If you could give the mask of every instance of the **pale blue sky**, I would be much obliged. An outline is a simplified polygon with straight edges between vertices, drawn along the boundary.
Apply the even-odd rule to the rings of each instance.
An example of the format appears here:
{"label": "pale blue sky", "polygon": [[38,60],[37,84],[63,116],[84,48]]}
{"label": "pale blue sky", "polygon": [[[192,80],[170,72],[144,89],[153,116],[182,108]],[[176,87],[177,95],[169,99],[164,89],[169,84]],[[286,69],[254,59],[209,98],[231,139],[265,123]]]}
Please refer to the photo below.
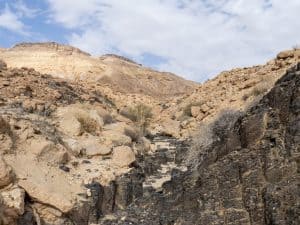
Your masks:
{"label": "pale blue sky", "polygon": [[277,52],[300,44],[300,25],[298,17],[300,6],[300,0],[166,0],[36,0],[0,0],[0,47],[10,47],[19,42],[34,42],[53,41],[76,46],[94,55],[113,53],[125,56],[145,65],[163,71],[173,72],[188,79],[199,81],[204,81],[216,75],[223,70],[257,64],[262,64],[275,56]]}

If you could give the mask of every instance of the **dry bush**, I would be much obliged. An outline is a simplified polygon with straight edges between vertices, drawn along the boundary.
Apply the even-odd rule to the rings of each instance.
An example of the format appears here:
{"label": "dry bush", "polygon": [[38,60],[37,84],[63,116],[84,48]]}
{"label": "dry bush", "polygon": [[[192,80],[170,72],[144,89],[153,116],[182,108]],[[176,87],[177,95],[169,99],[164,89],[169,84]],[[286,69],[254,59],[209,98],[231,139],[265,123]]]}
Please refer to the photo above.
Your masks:
{"label": "dry bush", "polygon": [[128,110],[125,111],[121,114],[134,122],[135,122],[139,129],[141,134],[144,134],[146,131],[147,126],[149,125],[149,121],[152,116],[152,111],[151,107],[141,103],[133,107],[129,107]]}
{"label": "dry bush", "polygon": [[242,115],[242,112],[229,109],[226,109],[219,113],[215,120],[210,123],[204,123],[200,124],[199,129],[194,135],[192,140],[192,144],[190,149],[187,154],[186,159],[186,163],[192,167],[192,168],[196,168],[201,162],[203,158],[203,156],[209,154],[213,146],[217,145],[219,143],[223,143],[227,137],[228,133],[234,126],[239,117]]}
{"label": "dry bush", "polygon": [[181,117],[190,117],[192,116],[191,109],[193,106],[200,106],[205,102],[199,101],[201,102],[190,103],[186,105],[183,109],[183,112]]}
{"label": "dry bush", "polygon": [[242,98],[245,101],[252,96],[254,97],[258,97],[261,96],[267,92],[271,87],[271,83],[266,81],[260,83],[254,87],[253,88],[250,93],[244,94]]}
{"label": "dry bush", "polygon": [[140,130],[135,129],[131,128],[133,129],[125,128],[124,130],[124,134],[132,139],[132,141],[137,142],[138,142],[139,138],[140,140],[141,135],[139,131]]}
{"label": "dry bush", "polygon": [[86,115],[82,114],[78,114],[77,113],[76,118],[81,125],[85,132],[86,131],[88,133],[94,134],[95,132],[99,130],[99,126],[97,121],[94,119],[93,119]]}
{"label": "dry bush", "polygon": [[110,114],[106,114],[102,116],[103,121],[105,125],[108,124],[109,124],[113,123],[114,119],[113,118]]}
{"label": "dry bush", "polygon": [[1,117],[0,118],[0,133],[5,134],[11,135],[11,128],[8,122]]}

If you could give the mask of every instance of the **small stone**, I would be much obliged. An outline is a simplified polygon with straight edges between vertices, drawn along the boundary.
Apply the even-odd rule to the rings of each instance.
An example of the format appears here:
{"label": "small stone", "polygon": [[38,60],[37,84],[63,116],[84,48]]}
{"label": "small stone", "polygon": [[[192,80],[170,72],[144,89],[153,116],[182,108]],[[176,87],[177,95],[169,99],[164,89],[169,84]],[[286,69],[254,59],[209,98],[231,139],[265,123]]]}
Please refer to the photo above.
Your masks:
{"label": "small stone", "polygon": [[70,168],[64,165],[59,165],[59,168],[62,170],[66,172],[70,172]]}

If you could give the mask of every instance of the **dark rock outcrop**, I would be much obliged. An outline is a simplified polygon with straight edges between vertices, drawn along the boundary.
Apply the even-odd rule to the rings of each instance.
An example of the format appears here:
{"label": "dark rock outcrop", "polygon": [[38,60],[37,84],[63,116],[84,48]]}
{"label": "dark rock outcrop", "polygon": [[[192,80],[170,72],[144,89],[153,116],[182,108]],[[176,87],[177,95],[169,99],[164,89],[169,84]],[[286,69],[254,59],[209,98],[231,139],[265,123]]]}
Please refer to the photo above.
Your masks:
{"label": "dark rock outcrop", "polygon": [[253,107],[244,115],[239,118],[231,130],[226,133],[223,141],[214,143],[206,150],[199,150],[198,157],[202,157],[196,169],[183,172],[173,169],[171,181],[165,183],[161,192],[155,192],[136,201],[125,210],[116,212],[120,219],[112,220],[103,220],[101,224],[136,224],[155,225],[159,224],[166,225],[172,224],[191,225],[218,225],[222,224],[231,225],[237,224],[250,225],[293,225],[300,224],[300,181],[299,176],[300,154],[300,64],[287,71],[286,75],[279,80],[274,87],[257,105]]}

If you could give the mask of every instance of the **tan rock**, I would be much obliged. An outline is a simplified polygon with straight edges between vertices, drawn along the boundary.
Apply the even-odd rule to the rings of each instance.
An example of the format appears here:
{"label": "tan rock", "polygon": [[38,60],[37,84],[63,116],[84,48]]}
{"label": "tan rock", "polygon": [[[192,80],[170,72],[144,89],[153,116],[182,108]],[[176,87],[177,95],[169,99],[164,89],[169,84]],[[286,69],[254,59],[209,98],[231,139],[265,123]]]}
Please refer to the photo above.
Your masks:
{"label": "tan rock", "polygon": [[13,187],[8,190],[7,190],[0,192],[0,194],[2,197],[4,206],[5,206],[4,214],[11,216],[9,217],[17,218],[24,213],[24,205],[25,191],[22,189],[18,187]]}
{"label": "tan rock", "polygon": [[210,108],[209,108],[207,104],[202,104],[201,107],[201,111],[204,113],[208,112]]}
{"label": "tan rock", "polygon": [[288,51],[284,51],[280,52],[277,56],[277,59],[286,59],[290,57],[294,57],[294,51],[292,50],[286,50]]}
{"label": "tan rock", "polygon": [[77,117],[70,116],[72,117],[64,118],[62,119],[60,123],[60,127],[64,133],[70,136],[78,136],[82,134],[83,130],[83,129],[80,122],[75,118]]}
{"label": "tan rock", "polygon": [[67,147],[73,154],[73,155],[78,156],[82,154],[83,152],[83,148],[79,142],[78,140],[71,138],[66,138],[64,139],[63,140],[63,141]]}
{"label": "tan rock", "polygon": [[98,137],[90,136],[89,137],[83,140],[80,144],[81,145],[84,150],[85,148],[85,154],[90,157],[98,155],[106,155],[110,153],[111,153],[111,147],[107,146],[103,145],[105,144],[100,143],[100,141]]}
{"label": "tan rock", "polygon": [[11,183],[13,178],[12,175],[12,170],[2,158],[0,156],[0,188],[4,187],[5,186],[6,186]]}
{"label": "tan rock", "polygon": [[113,149],[113,153],[112,162],[116,165],[120,167],[124,167],[128,166],[135,161],[135,155],[130,147],[126,146],[118,146],[120,147],[116,147]]}
{"label": "tan rock", "polygon": [[53,207],[59,210],[64,213],[68,212],[74,208],[76,204],[76,198],[78,198],[77,194],[83,192],[83,188],[82,188],[80,183],[76,182],[70,182],[70,174],[59,169],[58,166],[53,167],[45,160],[41,161],[37,161],[33,155],[27,154],[21,154],[16,156],[12,156],[7,159],[7,163],[12,167],[18,179],[18,185],[26,191],[33,201],[45,204]]}
{"label": "tan rock", "polygon": [[30,146],[27,151],[29,151],[35,155],[38,160],[44,160],[50,163],[58,164],[65,163],[68,161],[68,154],[66,150],[61,146],[60,145],[56,145],[52,142],[44,139],[33,139],[30,144]]}
{"label": "tan rock", "polygon": [[191,109],[191,114],[193,117],[197,117],[199,115],[201,108],[198,106],[192,106]]}
{"label": "tan rock", "polygon": [[103,131],[102,134],[102,138],[104,139],[104,143],[109,146],[110,145],[115,146],[130,145],[132,143],[132,139],[129,137],[125,135],[120,132],[111,130],[107,130],[109,131]]}
{"label": "tan rock", "polygon": [[63,217],[63,213],[58,210],[49,206],[38,203],[34,203],[33,207],[36,211],[40,218],[45,224],[58,225],[67,224],[66,218],[65,220]]}

